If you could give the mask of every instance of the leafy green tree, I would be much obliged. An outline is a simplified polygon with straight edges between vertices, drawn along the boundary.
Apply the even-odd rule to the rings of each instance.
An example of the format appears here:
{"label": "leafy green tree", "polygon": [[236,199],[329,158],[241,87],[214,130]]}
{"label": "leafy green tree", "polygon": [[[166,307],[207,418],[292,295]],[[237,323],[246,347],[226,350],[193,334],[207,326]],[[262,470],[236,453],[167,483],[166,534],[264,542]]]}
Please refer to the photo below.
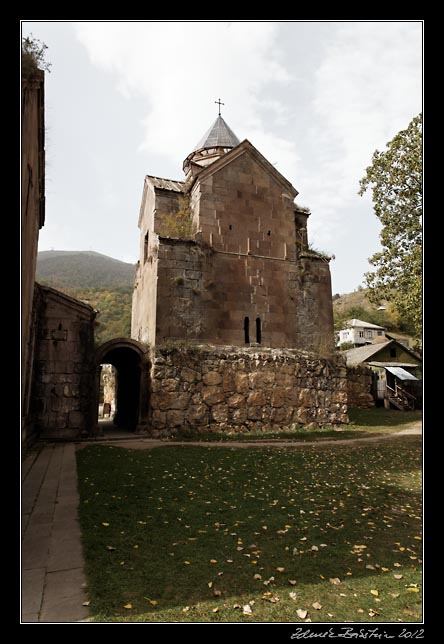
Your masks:
{"label": "leafy green tree", "polygon": [[418,114],[411,122],[406,129],[399,132],[387,145],[386,151],[374,151],[372,162],[360,183],[359,195],[363,195],[367,189],[371,189],[375,213],[382,224],[382,230],[380,235],[382,250],[374,254],[369,260],[376,270],[366,274],[366,281],[370,290],[369,298],[374,304],[384,299],[389,300],[402,318],[410,320],[414,331],[415,338],[419,341],[422,333],[422,114]]}

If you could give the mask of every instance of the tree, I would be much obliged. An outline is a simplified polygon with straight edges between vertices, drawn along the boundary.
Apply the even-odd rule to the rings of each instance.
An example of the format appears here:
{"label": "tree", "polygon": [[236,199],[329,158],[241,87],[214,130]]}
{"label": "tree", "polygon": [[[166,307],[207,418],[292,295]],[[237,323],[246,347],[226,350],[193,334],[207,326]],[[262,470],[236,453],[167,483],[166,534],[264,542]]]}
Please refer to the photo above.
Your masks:
{"label": "tree", "polygon": [[182,239],[190,239],[192,232],[192,222],[190,205],[188,195],[180,195],[178,201],[178,210],[173,214],[163,215],[161,219],[160,235],[166,237]]}
{"label": "tree", "polygon": [[42,70],[50,72],[51,63],[45,61],[45,53],[47,49],[47,45],[42,42],[31,34],[22,40],[22,58],[21,56],[22,74],[25,76],[30,76],[38,70]]}
{"label": "tree", "polygon": [[375,214],[382,223],[382,230],[380,236],[382,250],[374,254],[369,261],[377,269],[364,275],[370,291],[368,296],[371,302],[378,303],[382,300],[390,300],[399,316],[411,321],[415,337],[419,342],[422,332],[422,113],[411,121],[406,130],[400,131],[387,145],[386,151],[374,151],[372,162],[360,183],[359,195],[363,195],[367,189],[371,188]]}

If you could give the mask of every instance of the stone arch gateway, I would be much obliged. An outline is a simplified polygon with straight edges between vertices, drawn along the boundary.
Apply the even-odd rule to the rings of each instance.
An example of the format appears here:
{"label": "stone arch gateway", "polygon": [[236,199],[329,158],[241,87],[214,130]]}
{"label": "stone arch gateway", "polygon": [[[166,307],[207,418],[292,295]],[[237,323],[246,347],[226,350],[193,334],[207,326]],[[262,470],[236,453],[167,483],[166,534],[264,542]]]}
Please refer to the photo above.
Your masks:
{"label": "stone arch gateway", "polygon": [[101,365],[110,364],[114,366],[117,372],[116,401],[116,411],[114,422],[120,429],[129,431],[144,432],[147,428],[150,398],[150,370],[149,347],[135,340],[124,338],[117,338],[108,341],[97,348],[95,363],[96,367],[95,388],[96,409],[98,407]]}

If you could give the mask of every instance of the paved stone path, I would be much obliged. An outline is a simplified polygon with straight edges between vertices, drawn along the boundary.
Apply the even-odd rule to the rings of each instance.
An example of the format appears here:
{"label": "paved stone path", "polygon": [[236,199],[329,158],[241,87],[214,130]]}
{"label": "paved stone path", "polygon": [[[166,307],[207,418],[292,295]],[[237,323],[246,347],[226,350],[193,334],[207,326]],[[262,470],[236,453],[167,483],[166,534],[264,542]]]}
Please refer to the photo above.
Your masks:
{"label": "paved stone path", "polygon": [[76,622],[88,617],[88,608],[81,605],[86,599],[84,590],[85,580],[83,569],[84,563],[82,549],[80,528],[77,517],[77,510],[79,499],[77,488],[77,476],[74,444],[48,444],[37,453],[31,453],[22,464],[22,622]]}

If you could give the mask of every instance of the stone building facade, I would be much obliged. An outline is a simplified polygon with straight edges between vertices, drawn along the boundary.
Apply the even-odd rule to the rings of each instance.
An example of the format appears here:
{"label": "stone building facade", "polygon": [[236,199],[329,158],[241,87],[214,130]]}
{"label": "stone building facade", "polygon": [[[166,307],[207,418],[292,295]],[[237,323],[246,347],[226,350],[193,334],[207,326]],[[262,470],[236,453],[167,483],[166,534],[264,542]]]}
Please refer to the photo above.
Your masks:
{"label": "stone building facade", "polygon": [[[140,259],[136,272],[132,311],[132,339],[150,348],[150,398],[145,428],[156,435],[170,435],[182,429],[236,431],[294,428],[308,423],[316,426],[347,423],[347,387],[344,360],[335,356],[329,258],[309,250],[307,230],[308,210],[294,203],[298,192],[248,140],[240,141],[220,116],[184,162],[185,182],[146,176],[139,219],[140,237]],[[176,223],[188,218],[188,234],[176,234],[166,226],[176,219]]]}
{"label": "stone building facade", "polygon": [[[132,338],[154,347],[166,339],[187,339],[193,342],[248,347],[252,343],[274,348],[294,348],[326,355],[332,352],[334,340],[329,259],[309,250],[307,235],[308,212],[293,201],[299,192],[260,153],[247,139],[240,143],[220,115],[204,138],[184,161],[185,183],[148,176],[145,180],[139,222],[141,235],[140,258],[136,275],[132,313]],[[185,201],[192,221],[189,239],[173,239],[162,234],[165,220],[179,211]]]}
{"label": "stone building facade", "polygon": [[44,123],[44,72],[37,69],[22,78],[21,131],[22,140],[21,151],[21,317],[21,369],[22,441],[26,443],[32,433],[32,420],[30,412],[32,375],[34,358],[35,340],[33,332],[35,325],[35,315],[33,311],[34,289],[39,232],[45,222],[45,166]]}
{"label": "stone building facade", "polygon": [[34,365],[32,377],[31,406],[35,435],[40,438],[65,439],[76,439],[91,433],[95,425],[97,413],[94,394],[95,380],[95,358],[93,325],[96,312],[89,306],[54,289],[36,284],[34,310],[35,326],[33,330],[36,339]]}

